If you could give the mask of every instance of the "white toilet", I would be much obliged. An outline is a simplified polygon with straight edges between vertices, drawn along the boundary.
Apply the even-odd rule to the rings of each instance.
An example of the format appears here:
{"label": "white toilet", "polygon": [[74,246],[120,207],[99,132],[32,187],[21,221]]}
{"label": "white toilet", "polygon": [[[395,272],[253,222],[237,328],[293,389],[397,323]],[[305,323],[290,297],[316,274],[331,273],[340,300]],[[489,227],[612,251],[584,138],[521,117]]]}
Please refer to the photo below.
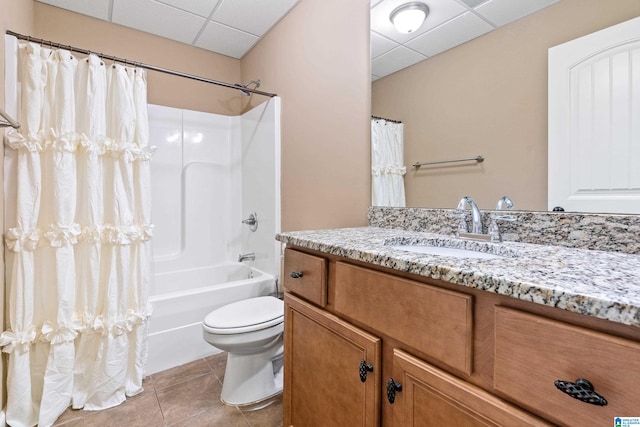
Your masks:
{"label": "white toilet", "polygon": [[203,335],[205,340],[215,347],[228,353],[221,397],[223,403],[231,405],[260,407],[260,403],[282,392],[282,365],[284,318],[284,309],[283,300],[270,296],[262,296],[239,301],[221,307],[208,314],[203,321]]}

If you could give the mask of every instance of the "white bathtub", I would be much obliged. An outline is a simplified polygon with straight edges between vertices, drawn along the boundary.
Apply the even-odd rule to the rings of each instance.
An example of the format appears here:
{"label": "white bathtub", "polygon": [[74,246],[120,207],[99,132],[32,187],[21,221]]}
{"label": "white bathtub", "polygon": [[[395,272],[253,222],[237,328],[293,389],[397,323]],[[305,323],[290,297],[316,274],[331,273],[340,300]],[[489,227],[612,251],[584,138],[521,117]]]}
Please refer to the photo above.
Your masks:
{"label": "white bathtub", "polygon": [[[274,276],[240,263],[228,263],[208,267],[155,274],[155,295],[149,298],[153,308],[149,329],[149,353],[146,373],[150,374],[184,364],[220,352],[203,340],[201,322],[208,313],[217,308],[235,301],[265,295],[275,291]],[[171,290],[180,289],[178,292]]]}

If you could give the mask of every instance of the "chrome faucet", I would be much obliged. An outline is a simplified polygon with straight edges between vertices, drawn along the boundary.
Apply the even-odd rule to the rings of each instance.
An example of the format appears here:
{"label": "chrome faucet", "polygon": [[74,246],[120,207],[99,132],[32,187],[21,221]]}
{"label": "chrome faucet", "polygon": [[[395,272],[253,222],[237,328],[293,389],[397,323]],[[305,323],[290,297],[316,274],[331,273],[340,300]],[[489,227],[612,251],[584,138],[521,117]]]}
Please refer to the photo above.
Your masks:
{"label": "chrome faucet", "polygon": [[239,254],[238,258],[238,262],[249,261],[254,261],[255,259],[255,253],[248,253],[244,254]]}
{"label": "chrome faucet", "polygon": [[[492,242],[502,242],[502,234],[498,225],[498,221],[515,221],[517,217],[510,215],[499,215],[495,213],[490,216],[490,223],[488,229],[488,233]],[[513,202],[509,196],[503,196],[498,202],[496,206],[496,211],[502,211],[506,206],[506,210],[513,210],[514,206]]]}
{"label": "chrome faucet", "polygon": [[248,225],[250,230],[250,231],[254,232],[257,230],[258,226],[258,222],[257,213],[253,212],[255,213],[251,213],[247,219],[242,220],[242,223]]}
{"label": "chrome faucet", "polygon": [[507,210],[513,210],[514,206],[514,204],[512,200],[509,196],[503,196],[498,202],[496,206],[496,210],[503,210],[505,206]]}
{"label": "chrome faucet", "polygon": [[464,196],[460,201],[456,209],[456,212],[461,215],[461,220],[459,228],[459,232],[468,232],[467,226],[464,218],[465,208],[467,204],[470,206],[472,213],[472,229],[471,233],[476,234],[482,234],[482,214],[480,210],[474,200],[468,196]]}

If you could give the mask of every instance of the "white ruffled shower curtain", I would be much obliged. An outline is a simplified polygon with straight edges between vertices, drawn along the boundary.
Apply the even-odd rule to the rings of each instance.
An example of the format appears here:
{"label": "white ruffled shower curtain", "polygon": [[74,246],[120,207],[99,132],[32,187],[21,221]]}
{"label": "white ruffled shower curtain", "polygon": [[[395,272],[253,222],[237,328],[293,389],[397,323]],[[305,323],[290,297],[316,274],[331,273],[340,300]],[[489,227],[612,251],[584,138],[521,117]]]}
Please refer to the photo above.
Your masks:
{"label": "white ruffled shower curtain", "polygon": [[371,119],[371,153],[372,175],[372,206],[381,206],[405,207],[405,193],[403,176],[406,172],[406,168],[403,164],[403,124],[379,119]]}
{"label": "white ruffled shower curtain", "polygon": [[147,290],[152,279],[151,262],[150,185],[145,70],[115,65],[106,66],[95,54],[78,60],[68,51],[51,49],[32,43],[20,43],[18,49],[18,81],[20,85],[20,129],[5,135],[5,228],[8,329],[0,335],[0,344],[8,357],[6,419],[11,426],[50,426],[67,407],[95,410],[111,407],[142,391],[142,380],[146,357],[147,320],[150,313]]}

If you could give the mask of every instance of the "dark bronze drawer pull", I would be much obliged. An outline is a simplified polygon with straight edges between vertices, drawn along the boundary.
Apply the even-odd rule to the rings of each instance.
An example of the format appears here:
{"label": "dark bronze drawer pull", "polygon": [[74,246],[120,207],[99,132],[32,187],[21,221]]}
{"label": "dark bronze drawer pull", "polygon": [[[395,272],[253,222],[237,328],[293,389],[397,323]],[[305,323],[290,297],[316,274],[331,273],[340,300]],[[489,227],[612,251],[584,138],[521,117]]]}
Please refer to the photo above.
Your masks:
{"label": "dark bronze drawer pull", "polygon": [[295,272],[291,272],[290,275],[291,278],[296,279],[303,277],[303,272],[299,271],[300,272],[293,271]]}
{"label": "dark bronze drawer pull", "polygon": [[391,378],[389,378],[386,389],[387,393],[387,397],[390,404],[394,404],[396,396],[396,392],[402,391],[402,387],[401,383],[397,382]]}
{"label": "dark bronze drawer pull", "polygon": [[560,380],[556,380],[554,384],[558,389],[572,397],[586,403],[601,406],[606,406],[608,402],[605,398],[594,391],[594,388],[591,382],[582,378],[578,378],[575,383]]}

